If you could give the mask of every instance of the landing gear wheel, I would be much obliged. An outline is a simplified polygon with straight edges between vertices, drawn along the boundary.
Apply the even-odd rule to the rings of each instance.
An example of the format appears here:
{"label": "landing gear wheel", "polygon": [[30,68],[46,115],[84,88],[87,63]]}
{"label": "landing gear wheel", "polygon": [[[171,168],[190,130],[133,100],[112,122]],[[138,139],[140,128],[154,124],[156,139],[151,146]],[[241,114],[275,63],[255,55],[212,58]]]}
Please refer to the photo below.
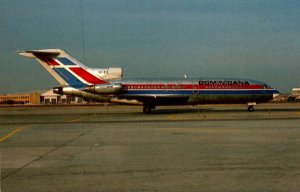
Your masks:
{"label": "landing gear wheel", "polygon": [[143,110],[144,113],[147,114],[151,114],[152,110],[155,109],[155,106],[149,105],[144,105]]}
{"label": "landing gear wheel", "polygon": [[145,114],[150,114],[151,112],[151,108],[148,106],[144,106],[143,111]]}
{"label": "landing gear wheel", "polygon": [[248,110],[249,112],[253,112],[254,110],[254,106],[248,106]]}

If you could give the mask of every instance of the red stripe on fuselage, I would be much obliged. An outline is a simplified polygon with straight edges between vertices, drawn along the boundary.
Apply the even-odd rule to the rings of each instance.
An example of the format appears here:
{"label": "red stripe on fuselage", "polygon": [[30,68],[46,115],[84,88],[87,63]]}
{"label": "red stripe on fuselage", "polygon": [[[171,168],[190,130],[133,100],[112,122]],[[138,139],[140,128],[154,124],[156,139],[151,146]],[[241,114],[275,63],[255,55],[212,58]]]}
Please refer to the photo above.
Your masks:
{"label": "red stripe on fuselage", "polygon": [[75,67],[71,68],[72,67],[68,68],[75,73],[75,74],[79,76],[83,79],[89,83],[94,84],[105,84],[109,82],[107,82],[102,80],[96,77],[85,70],[83,68],[79,67]]}
{"label": "red stripe on fuselage", "polygon": [[135,84],[123,84],[126,86],[130,89],[176,89],[185,90],[200,89],[198,90],[205,89],[211,89],[215,90],[216,89],[220,90],[237,89],[264,89],[264,86],[262,85],[218,85],[210,85],[184,84],[179,84],[181,83],[175,84],[160,84],[162,83],[154,84],[148,84],[142,83],[144,84],[133,83]]}
{"label": "red stripe on fuselage", "polygon": [[200,89],[261,89],[265,88],[261,85],[197,85],[199,86],[195,86],[198,87]]}

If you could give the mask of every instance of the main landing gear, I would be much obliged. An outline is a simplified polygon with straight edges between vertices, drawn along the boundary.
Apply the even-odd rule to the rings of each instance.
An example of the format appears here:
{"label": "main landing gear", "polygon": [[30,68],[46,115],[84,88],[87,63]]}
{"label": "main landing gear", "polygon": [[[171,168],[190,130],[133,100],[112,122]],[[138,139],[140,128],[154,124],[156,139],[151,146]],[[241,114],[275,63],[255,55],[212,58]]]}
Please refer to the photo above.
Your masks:
{"label": "main landing gear", "polygon": [[143,108],[143,112],[146,114],[151,114],[152,110],[156,109],[155,108],[155,106],[150,104],[144,104]]}
{"label": "main landing gear", "polygon": [[247,103],[248,109],[249,112],[253,112],[254,110],[254,106],[256,106],[256,102],[250,102],[252,103]]}

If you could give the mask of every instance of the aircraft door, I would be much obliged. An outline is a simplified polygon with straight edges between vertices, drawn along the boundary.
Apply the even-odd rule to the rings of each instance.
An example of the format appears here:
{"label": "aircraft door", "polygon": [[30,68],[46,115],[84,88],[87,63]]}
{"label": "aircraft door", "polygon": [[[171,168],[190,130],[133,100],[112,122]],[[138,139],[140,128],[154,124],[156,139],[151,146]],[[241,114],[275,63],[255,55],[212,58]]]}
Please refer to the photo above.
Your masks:
{"label": "aircraft door", "polygon": [[181,84],[183,83],[179,82],[175,84],[175,91],[180,91],[181,89]]}
{"label": "aircraft door", "polygon": [[199,92],[199,86],[198,81],[193,81],[192,84],[193,94],[198,94]]}

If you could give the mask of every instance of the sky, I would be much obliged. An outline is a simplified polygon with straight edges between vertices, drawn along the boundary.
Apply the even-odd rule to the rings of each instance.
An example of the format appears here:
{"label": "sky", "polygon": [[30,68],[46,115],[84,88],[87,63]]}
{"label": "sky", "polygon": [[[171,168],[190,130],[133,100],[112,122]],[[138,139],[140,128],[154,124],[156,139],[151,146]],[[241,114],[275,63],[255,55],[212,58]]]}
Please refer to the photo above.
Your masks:
{"label": "sky", "polygon": [[46,90],[59,85],[35,60],[22,57],[17,55],[15,51],[51,48],[58,48],[66,50],[69,54],[90,67],[122,67],[124,71],[124,78],[183,78],[184,74],[191,78],[204,77],[228,77],[252,79],[262,81],[283,92],[288,92],[294,87],[300,87],[300,0],[147,0],[0,0],[0,94],[37,91]]}

